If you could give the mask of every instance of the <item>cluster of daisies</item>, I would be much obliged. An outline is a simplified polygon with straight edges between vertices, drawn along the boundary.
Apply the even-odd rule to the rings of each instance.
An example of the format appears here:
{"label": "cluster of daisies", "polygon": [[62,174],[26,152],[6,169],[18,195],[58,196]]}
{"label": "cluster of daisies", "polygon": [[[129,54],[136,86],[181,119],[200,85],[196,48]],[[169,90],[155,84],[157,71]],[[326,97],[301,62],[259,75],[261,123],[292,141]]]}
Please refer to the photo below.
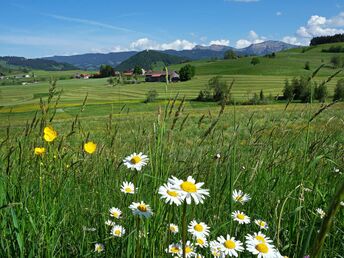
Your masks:
{"label": "cluster of daisies", "polygon": [[[257,256],[259,258],[284,258],[275,247],[272,242],[272,240],[260,231],[245,236],[245,248],[243,242],[228,234],[219,236],[214,240],[208,242],[210,228],[206,223],[193,220],[188,224],[188,232],[192,237],[192,241],[187,241],[184,248],[185,256],[188,257],[196,257],[200,258],[205,257],[196,250],[203,249],[209,250],[213,257],[238,257],[239,253],[244,252],[245,249],[253,255]],[[159,192],[162,196],[161,198],[165,199],[166,203],[180,205],[180,200],[175,198],[179,196],[183,196],[178,189],[180,188],[168,184],[160,187]],[[182,257],[183,253],[183,247],[182,242],[171,243],[166,250],[166,252],[174,257]],[[232,196],[234,202],[237,202],[243,205],[251,199],[249,195],[244,193],[240,190],[234,190]],[[240,224],[249,224],[251,221],[249,217],[244,213],[240,211],[234,211],[232,214],[232,218]],[[258,226],[260,230],[268,230],[268,224],[264,221],[256,218],[253,222]],[[169,224],[169,232],[176,235],[179,231],[177,224]],[[169,180],[169,183],[176,182],[176,180]],[[172,190],[174,193],[170,194]]]}

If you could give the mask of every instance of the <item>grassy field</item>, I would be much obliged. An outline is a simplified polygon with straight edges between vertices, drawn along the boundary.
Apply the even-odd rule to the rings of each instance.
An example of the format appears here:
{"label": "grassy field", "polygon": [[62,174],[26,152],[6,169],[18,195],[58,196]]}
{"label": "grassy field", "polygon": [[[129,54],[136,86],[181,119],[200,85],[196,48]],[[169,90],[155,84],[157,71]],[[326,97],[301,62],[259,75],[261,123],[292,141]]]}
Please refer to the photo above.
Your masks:
{"label": "grassy field", "polygon": [[[54,120],[53,101],[49,112],[40,114],[25,127],[10,127],[1,131],[0,160],[0,212],[1,226],[0,257],[169,257],[165,250],[173,243],[178,243],[184,236],[193,243],[192,250],[207,257],[211,257],[211,250],[207,247],[202,248],[198,246],[190,233],[183,233],[183,223],[189,224],[193,220],[206,223],[211,229],[207,241],[216,240],[217,236],[229,234],[244,243],[246,234],[261,231],[273,240],[272,244],[284,255],[291,257],[302,257],[316,250],[317,246],[315,239],[323,234],[318,233],[323,221],[316,209],[320,208],[330,215],[332,202],[339,212],[333,217],[333,225],[329,231],[325,231],[326,238],[319,257],[341,257],[343,250],[344,207],[340,207],[339,198],[334,197],[343,180],[344,163],[343,104],[338,104],[324,111],[310,122],[319,109],[319,104],[308,105],[304,104],[279,105],[226,107],[224,111],[219,113],[220,107],[190,110],[188,106],[183,107],[181,102],[161,106],[161,112],[127,112],[107,118],[86,115],[78,108],[72,121]],[[204,204],[170,205],[161,200],[158,190],[172,175],[184,180],[189,176],[193,176],[197,182],[205,182],[202,188],[209,189],[210,195],[205,198]],[[141,151],[149,156],[149,162],[141,172],[129,170],[121,161],[131,153]],[[132,203],[142,201],[150,205],[154,215],[146,219],[135,216],[129,208]],[[243,205],[231,199],[233,189],[241,189],[253,198]],[[48,143],[43,140],[43,127],[49,124],[59,133],[55,141]],[[122,237],[111,236],[111,227],[104,224],[108,219],[126,228]],[[242,225],[232,219],[232,213],[238,209],[251,218],[251,223]],[[120,192],[123,181],[133,182],[138,191],[133,195]],[[94,154],[85,153],[82,146],[87,141],[93,141],[98,145]],[[122,219],[111,218],[109,211],[112,206],[122,210]],[[261,219],[268,223],[268,230],[261,229],[254,223],[254,219]],[[46,153],[42,156],[34,155],[34,147],[46,147]],[[169,230],[169,222],[179,226],[179,233],[173,235]],[[96,243],[104,244],[105,250],[99,254],[94,251]],[[239,257],[253,257],[247,250],[241,253]],[[215,160],[215,154],[221,155]]]}
{"label": "grassy field", "polygon": [[[173,257],[168,251],[173,243],[182,251],[187,239],[191,243],[186,250],[211,258],[214,241],[228,234],[244,244],[246,249],[239,253],[239,257],[258,257],[249,253],[246,235],[261,232],[270,238],[263,242],[255,242],[254,248],[260,245],[275,253],[292,258],[305,257],[342,258],[344,253],[344,185],[344,133],[344,102],[327,107],[323,104],[277,103],[255,106],[234,105],[223,107],[215,103],[200,103],[193,100],[211,77],[219,72],[229,81],[235,79],[233,98],[238,101],[247,100],[262,89],[267,97],[281,95],[285,79],[308,72],[294,66],[295,60],[291,62],[288,71],[264,63],[253,68],[246,64],[246,71],[236,63],[250,60],[243,58],[239,60],[195,63],[198,73],[192,81],[166,85],[162,83],[144,83],[111,87],[105,79],[80,80],[74,79],[58,81],[54,94],[49,92],[50,83],[45,82],[24,86],[1,86],[0,92],[0,257]],[[182,180],[170,189],[181,196],[194,191],[192,183],[185,189],[181,187],[189,176],[205,184],[200,188],[209,190],[202,204],[187,203],[180,198],[181,206],[166,204],[158,190],[172,175]],[[211,227],[206,238],[208,244],[202,247],[186,228],[194,219]],[[122,160],[134,152],[148,155],[148,164],[140,171],[128,169]],[[148,219],[134,215],[129,205],[142,201],[149,205],[154,213]],[[234,189],[250,195],[251,200],[242,204],[232,197]],[[142,103],[149,89],[156,89],[160,97],[153,103]],[[135,194],[125,194],[120,190],[124,180],[135,184]],[[237,216],[233,217],[235,211],[244,212],[250,219],[250,223],[239,225]],[[58,136],[50,142],[45,141],[47,134],[45,126],[52,126]],[[91,154],[86,152],[83,145],[89,141],[96,143],[96,151]],[[333,69],[325,68],[315,80],[323,80],[333,73]],[[114,218],[109,211],[114,206],[122,211],[121,218]],[[276,60],[266,59],[270,62],[281,62],[280,55],[293,55],[294,50],[277,54]],[[313,49],[302,54],[315,57],[311,64],[320,57]],[[260,228],[255,222],[256,218],[265,221],[269,228]],[[176,224],[180,230],[174,235],[169,229],[170,222]],[[337,77],[327,86],[332,96]],[[35,147],[45,147],[44,155],[35,152]],[[96,244],[102,244],[105,250],[95,251]],[[224,252],[225,243],[217,243],[217,247]],[[105,224],[107,220],[116,224],[115,229]],[[258,70],[260,65],[265,68],[261,76]],[[121,225],[126,232],[114,230]],[[141,207],[141,213],[148,207]]]}

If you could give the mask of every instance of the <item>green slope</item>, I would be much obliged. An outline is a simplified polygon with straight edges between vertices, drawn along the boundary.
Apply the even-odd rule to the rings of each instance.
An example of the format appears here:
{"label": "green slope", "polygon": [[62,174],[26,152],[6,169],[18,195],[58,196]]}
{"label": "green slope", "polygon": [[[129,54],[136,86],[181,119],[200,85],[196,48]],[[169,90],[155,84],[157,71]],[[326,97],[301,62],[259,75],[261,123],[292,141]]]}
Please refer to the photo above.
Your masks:
{"label": "green slope", "polygon": [[[336,43],[332,44],[326,44],[314,47],[293,49],[277,53],[275,58],[259,57],[261,63],[255,66],[250,64],[252,57],[246,57],[234,60],[220,60],[212,61],[206,60],[189,62],[196,67],[196,74],[199,75],[278,75],[293,76],[306,75],[312,73],[310,72],[322,64],[327,66],[321,70],[319,75],[326,76],[334,73],[335,69],[332,68],[330,64],[330,60],[334,55],[338,55],[344,57],[344,53],[326,53],[322,52],[322,49],[327,49],[332,46],[340,45],[344,47],[344,43]],[[304,65],[308,60],[310,63],[311,71],[304,70]],[[171,65],[170,69],[178,70],[183,65]]]}
{"label": "green slope", "polygon": [[175,64],[179,64],[186,61],[186,58],[172,55],[159,52],[160,51],[149,50],[145,50],[133,56],[126,60],[116,67],[116,69],[122,71],[130,69],[132,69],[137,65],[147,70],[150,69],[154,69],[154,67],[159,66],[161,67],[170,65]]}

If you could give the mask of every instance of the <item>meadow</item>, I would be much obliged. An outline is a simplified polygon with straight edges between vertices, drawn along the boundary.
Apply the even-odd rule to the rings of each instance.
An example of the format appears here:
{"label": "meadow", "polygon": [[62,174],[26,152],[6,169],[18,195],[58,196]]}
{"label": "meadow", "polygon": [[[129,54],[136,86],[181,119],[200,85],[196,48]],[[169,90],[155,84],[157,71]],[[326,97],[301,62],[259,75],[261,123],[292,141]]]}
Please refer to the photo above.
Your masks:
{"label": "meadow", "polygon": [[[125,108],[114,113],[104,110],[104,116],[91,116],[100,109],[92,99],[93,94],[103,94],[104,101],[109,95],[101,91],[89,92],[89,98],[85,103],[81,101],[69,118],[58,117],[56,111],[60,105],[74,104],[77,94],[63,96],[57,106],[57,88],[44,97],[39,112],[26,123],[15,123],[14,117],[9,118],[10,124],[1,128],[0,154],[1,162],[0,212],[1,224],[0,257],[173,257],[167,253],[177,251],[182,257],[180,240],[186,245],[187,257],[194,253],[209,257],[220,247],[213,241],[228,234],[235,239],[237,246],[246,241],[247,234],[262,232],[272,253],[272,244],[283,256],[294,257],[342,257],[344,249],[344,208],[339,205],[343,197],[335,194],[343,181],[343,103],[338,103],[317,114],[322,104],[279,104],[260,106],[235,106],[221,107],[217,105],[192,109],[187,103],[179,100],[157,103],[150,108],[156,111],[136,112]],[[202,189],[209,189],[209,196],[204,195],[204,203],[167,204],[157,190],[173,176],[185,181],[190,175],[198,182],[204,182]],[[209,235],[205,235],[207,244],[202,245],[187,231],[187,226],[193,219],[210,227]],[[148,164],[139,171],[128,169],[123,160],[134,152],[142,152],[149,157]],[[129,206],[142,201],[148,206],[135,210],[145,213],[152,209],[153,214],[147,218],[133,214]],[[37,99],[25,98],[24,87],[20,96],[13,95],[13,101],[20,101],[25,105],[33,105]],[[240,211],[250,218],[250,223],[241,225],[233,215],[234,211]],[[231,197],[234,190],[241,190],[252,198],[246,202]],[[124,181],[133,182],[135,194],[130,194],[120,191]],[[46,126],[51,126],[58,136],[51,141],[46,142]],[[96,144],[96,151],[88,154],[84,144],[91,141]],[[256,257],[248,251],[238,248],[239,257]],[[113,207],[121,210],[121,217],[109,211]],[[178,226],[178,233],[170,231],[170,222]],[[45,154],[33,151],[38,147],[45,147]],[[263,220],[267,225],[256,225],[255,219]],[[318,251],[323,236],[326,236],[323,247]],[[329,228],[328,219],[333,220],[333,225]],[[104,89],[117,90],[100,84]]]}
{"label": "meadow", "polygon": [[[238,253],[239,257],[344,257],[344,191],[343,187],[344,155],[344,103],[340,102],[328,105],[338,76],[328,84],[329,98],[327,103],[290,103],[276,102],[264,105],[252,106],[237,105],[221,106],[216,103],[193,101],[217,70],[227,81],[236,80],[231,95],[236,102],[246,100],[263,90],[265,95],[281,96],[285,79],[312,73],[302,68],[304,61],[293,61],[293,51],[299,56],[300,49],[280,52],[270,65],[262,63],[262,69],[247,66],[248,58],[227,61],[193,62],[199,72],[191,81],[166,85],[162,83],[146,83],[110,86],[105,79],[80,80],[76,79],[59,80],[54,88],[48,81],[23,86],[0,86],[0,257],[230,257]],[[159,95],[155,102],[143,104],[147,91],[156,89]],[[336,71],[326,66],[315,80],[322,81]],[[319,51],[311,49],[303,54],[314,57],[314,62],[319,62]],[[279,58],[283,54],[292,60],[286,69]],[[268,68],[274,61],[276,70]],[[245,73],[238,63],[247,68]]]}

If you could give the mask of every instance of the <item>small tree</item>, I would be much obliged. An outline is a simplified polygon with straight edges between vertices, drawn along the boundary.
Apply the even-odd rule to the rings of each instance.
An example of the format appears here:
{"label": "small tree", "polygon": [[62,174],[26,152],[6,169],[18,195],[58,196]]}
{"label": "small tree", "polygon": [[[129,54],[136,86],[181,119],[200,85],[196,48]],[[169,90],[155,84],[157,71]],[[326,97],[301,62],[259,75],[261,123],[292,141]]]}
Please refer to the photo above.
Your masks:
{"label": "small tree", "polygon": [[220,76],[214,76],[216,77],[212,77],[208,82],[208,87],[213,93],[213,99],[214,101],[229,102],[231,98],[231,93],[230,93],[233,83],[229,84]]}
{"label": "small tree", "polygon": [[255,66],[256,65],[260,63],[260,59],[257,57],[253,57],[251,61],[251,64]]}
{"label": "small tree", "polygon": [[333,56],[330,61],[330,62],[333,66],[333,68],[337,68],[341,66],[341,60],[340,56],[336,55],[337,56]]}
{"label": "small tree", "polygon": [[265,100],[265,96],[264,95],[263,90],[261,90],[260,93],[259,97],[260,101],[264,101]]}
{"label": "small tree", "polygon": [[314,98],[320,102],[325,102],[327,95],[327,88],[325,84],[326,83],[322,83],[319,85],[315,84],[314,91]]}
{"label": "small tree", "polygon": [[158,96],[158,92],[154,89],[150,90],[147,92],[145,101],[144,101],[145,103],[154,102]]}
{"label": "small tree", "polygon": [[310,70],[310,63],[308,60],[305,64],[304,69],[306,70]]}
{"label": "small tree", "polygon": [[191,80],[191,78],[195,76],[195,67],[189,64],[188,64],[184,66],[179,70],[179,72],[180,80],[182,81],[186,81]]}
{"label": "small tree", "polygon": [[284,91],[283,89],[283,94],[284,98],[290,101],[291,100],[294,98],[294,89],[292,84],[290,84],[288,79],[286,79],[285,82]]}
{"label": "small tree", "polygon": [[340,79],[339,81],[338,79],[335,89],[333,99],[333,101],[344,101],[344,79]]}
{"label": "small tree", "polygon": [[101,77],[103,78],[106,77],[114,76],[115,72],[113,68],[114,67],[112,67],[109,65],[101,65],[100,68],[100,72],[99,70],[100,76]]}
{"label": "small tree", "polygon": [[142,68],[140,66],[136,65],[133,72],[134,75],[142,75]]}
{"label": "small tree", "polygon": [[233,50],[229,50],[227,51],[226,51],[224,55],[224,59],[237,59],[237,55]]}

